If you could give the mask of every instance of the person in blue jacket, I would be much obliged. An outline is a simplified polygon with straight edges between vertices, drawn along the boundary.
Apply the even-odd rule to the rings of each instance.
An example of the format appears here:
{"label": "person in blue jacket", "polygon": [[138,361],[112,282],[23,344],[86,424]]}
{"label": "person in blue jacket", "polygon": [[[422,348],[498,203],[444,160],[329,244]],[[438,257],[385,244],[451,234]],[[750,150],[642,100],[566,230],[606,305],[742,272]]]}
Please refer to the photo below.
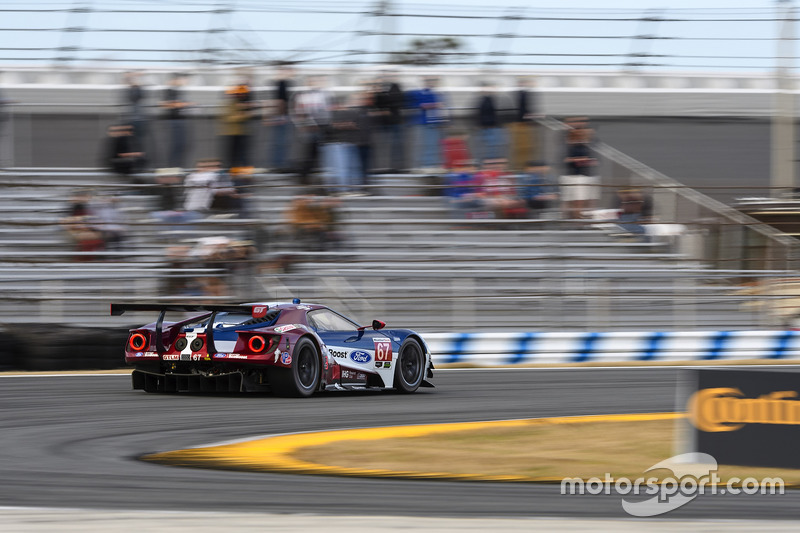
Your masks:
{"label": "person in blue jacket", "polygon": [[437,77],[425,77],[423,89],[411,91],[409,101],[410,105],[416,112],[411,120],[417,130],[417,148],[418,166],[427,171],[441,167],[442,163],[441,150],[442,133],[443,127],[447,120],[447,110],[442,95],[435,90],[438,83]]}

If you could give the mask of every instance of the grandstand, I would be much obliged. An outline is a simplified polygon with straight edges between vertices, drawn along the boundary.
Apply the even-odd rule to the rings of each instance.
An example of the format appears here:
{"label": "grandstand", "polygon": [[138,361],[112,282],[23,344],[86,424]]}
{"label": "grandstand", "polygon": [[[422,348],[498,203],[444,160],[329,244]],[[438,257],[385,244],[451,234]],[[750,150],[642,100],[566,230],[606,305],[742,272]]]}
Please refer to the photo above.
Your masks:
{"label": "grandstand", "polygon": [[[517,220],[463,220],[454,217],[430,176],[394,175],[374,177],[371,196],[341,198],[336,229],[344,241],[324,250],[308,249],[281,235],[287,206],[299,191],[291,175],[255,175],[248,219],[216,215],[189,225],[167,224],[152,218],[158,201],[147,175],[139,186],[121,182],[119,178],[97,170],[13,169],[0,174],[7,192],[0,201],[4,216],[0,222],[0,285],[2,289],[0,320],[6,325],[34,321],[89,325],[131,324],[151,317],[106,317],[109,301],[270,301],[296,297],[330,305],[364,322],[377,317],[390,323],[426,332],[478,330],[507,331],[567,330],[752,329],[781,327],[781,317],[769,311],[770,300],[781,300],[781,296],[747,293],[742,287],[764,279],[789,277],[788,262],[775,259],[775,249],[792,246],[756,223],[763,240],[776,242],[775,246],[758,247],[752,263],[735,265],[709,253],[710,232],[687,231],[680,237],[655,238],[650,242],[632,242],[614,235],[613,227],[582,222],[543,219]],[[117,251],[76,251],[62,223],[68,211],[70,193],[87,189],[117,192],[129,232],[123,248]],[[174,262],[167,251],[177,245],[194,246],[200,238],[213,235],[252,242],[259,251],[234,267],[207,261]],[[216,295],[169,292],[176,281],[219,277],[228,281],[226,293]],[[684,222],[675,197],[656,196],[657,215],[664,216],[671,205],[670,222]],[[747,219],[720,226],[722,233],[732,226],[740,233],[748,231]],[[744,247],[728,252],[738,258],[748,256]],[[675,194],[692,196],[693,192],[680,187]]]}

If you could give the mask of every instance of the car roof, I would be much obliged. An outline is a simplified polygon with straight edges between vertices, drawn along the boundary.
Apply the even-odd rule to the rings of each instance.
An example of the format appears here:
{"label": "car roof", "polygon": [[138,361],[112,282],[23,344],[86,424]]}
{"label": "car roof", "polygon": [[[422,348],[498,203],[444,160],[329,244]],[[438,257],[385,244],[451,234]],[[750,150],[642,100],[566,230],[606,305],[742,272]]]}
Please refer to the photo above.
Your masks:
{"label": "car roof", "polygon": [[277,309],[286,310],[290,309],[297,310],[304,310],[327,309],[328,307],[324,305],[311,303],[301,303],[297,304],[289,302],[249,302],[241,305],[262,306],[266,306],[270,309]]}

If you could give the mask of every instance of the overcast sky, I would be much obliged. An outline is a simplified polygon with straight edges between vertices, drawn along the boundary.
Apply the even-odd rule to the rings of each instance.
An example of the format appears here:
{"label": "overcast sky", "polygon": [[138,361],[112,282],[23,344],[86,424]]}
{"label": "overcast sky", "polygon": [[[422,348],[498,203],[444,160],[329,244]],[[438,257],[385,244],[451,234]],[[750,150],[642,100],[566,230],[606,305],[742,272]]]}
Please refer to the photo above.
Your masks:
{"label": "overcast sky", "polygon": [[[327,66],[345,60],[363,64],[382,60],[381,51],[404,49],[410,40],[420,36],[455,35],[469,55],[453,56],[453,61],[480,65],[492,61],[520,69],[543,70],[617,70],[629,63],[644,63],[641,69],[680,71],[768,71],[774,67],[779,23],[775,19],[779,2],[766,0],[705,0],[683,1],[647,0],[606,0],[602,3],[586,0],[436,0],[430,2],[390,1],[390,13],[418,16],[377,17],[373,14],[379,2],[358,0],[178,0],[168,1],[138,0],[24,1],[4,0],[0,7],[0,65],[51,64],[56,57],[68,58],[70,64],[154,67],[195,66],[194,61],[211,58],[257,63],[279,60],[307,61],[309,65]],[[370,32],[386,31],[403,35],[379,38]],[[234,7],[234,13],[213,13],[215,9],[229,5]],[[73,8],[89,6],[90,12],[69,12]],[[642,22],[642,16],[672,20]],[[659,37],[655,39],[634,39],[638,35]],[[207,49],[222,50],[214,54],[198,52]],[[64,31],[72,27],[85,31]]]}

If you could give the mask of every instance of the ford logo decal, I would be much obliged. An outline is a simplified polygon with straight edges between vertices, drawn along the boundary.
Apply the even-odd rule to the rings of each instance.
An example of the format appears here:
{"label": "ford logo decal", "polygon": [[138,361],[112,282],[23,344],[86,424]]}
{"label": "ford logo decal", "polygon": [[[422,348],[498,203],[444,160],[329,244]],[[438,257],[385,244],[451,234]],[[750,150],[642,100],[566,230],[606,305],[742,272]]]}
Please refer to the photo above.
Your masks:
{"label": "ford logo decal", "polygon": [[371,355],[367,352],[363,351],[355,351],[350,354],[350,358],[357,363],[369,363],[372,359]]}
{"label": "ford logo decal", "polygon": [[213,358],[226,358],[227,356],[227,354],[225,353],[215,353],[213,356]]}

